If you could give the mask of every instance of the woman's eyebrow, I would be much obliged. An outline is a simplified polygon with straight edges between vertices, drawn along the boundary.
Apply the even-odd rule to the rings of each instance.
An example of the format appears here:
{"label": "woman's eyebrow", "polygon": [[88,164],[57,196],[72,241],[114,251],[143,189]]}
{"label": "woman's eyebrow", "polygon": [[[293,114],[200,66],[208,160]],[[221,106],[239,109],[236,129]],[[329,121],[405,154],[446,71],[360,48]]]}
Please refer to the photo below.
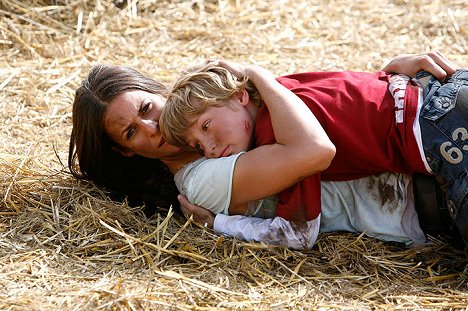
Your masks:
{"label": "woman's eyebrow", "polygon": [[[142,113],[142,110],[144,107],[145,100],[141,100],[143,101],[140,101],[138,109],[138,115],[139,117]],[[130,128],[131,128],[133,124],[131,123],[132,124],[128,124],[124,129],[121,134],[122,137],[125,137],[125,133],[127,133]]]}
{"label": "woman's eyebrow", "polygon": [[142,113],[142,111],[145,105],[145,101],[146,101],[144,98],[142,101],[141,99],[138,110],[138,115],[140,116]]}

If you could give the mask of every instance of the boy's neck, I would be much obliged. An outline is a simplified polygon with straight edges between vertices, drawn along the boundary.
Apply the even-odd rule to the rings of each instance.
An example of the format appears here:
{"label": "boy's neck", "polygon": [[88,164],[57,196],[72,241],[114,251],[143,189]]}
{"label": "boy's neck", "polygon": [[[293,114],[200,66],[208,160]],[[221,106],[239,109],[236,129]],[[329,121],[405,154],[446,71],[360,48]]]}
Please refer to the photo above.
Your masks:
{"label": "boy's neck", "polygon": [[249,150],[255,147],[255,135],[256,121],[258,113],[260,107],[252,102],[253,101],[249,101],[249,102],[245,107],[245,108],[250,116],[252,121],[252,132],[249,146]]}
{"label": "boy's neck", "polygon": [[251,101],[249,101],[249,102],[245,107],[245,108],[249,114],[253,122],[253,125],[255,125],[257,116],[259,109],[260,108]]}

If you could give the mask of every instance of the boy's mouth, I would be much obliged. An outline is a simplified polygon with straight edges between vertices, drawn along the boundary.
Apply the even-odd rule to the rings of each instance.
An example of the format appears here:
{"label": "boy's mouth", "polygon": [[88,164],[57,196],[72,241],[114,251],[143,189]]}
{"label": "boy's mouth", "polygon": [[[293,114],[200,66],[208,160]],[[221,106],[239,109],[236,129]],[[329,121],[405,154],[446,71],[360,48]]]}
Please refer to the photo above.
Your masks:
{"label": "boy's mouth", "polygon": [[224,157],[228,156],[229,146],[227,146],[222,152],[220,156],[218,157]]}

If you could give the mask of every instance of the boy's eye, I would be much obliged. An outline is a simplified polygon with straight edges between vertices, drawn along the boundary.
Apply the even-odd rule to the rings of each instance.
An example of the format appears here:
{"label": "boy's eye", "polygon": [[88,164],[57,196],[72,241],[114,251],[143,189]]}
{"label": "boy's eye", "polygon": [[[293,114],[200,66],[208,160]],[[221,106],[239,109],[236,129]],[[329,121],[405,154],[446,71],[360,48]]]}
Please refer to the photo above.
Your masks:
{"label": "boy's eye", "polygon": [[195,143],[194,146],[194,147],[198,152],[203,153],[203,150],[200,144],[199,143]]}
{"label": "boy's eye", "polygon": [[202,128],[203,131],[206,131],[209,127],[211,121],[205,121],[207,122],[203,123]]}

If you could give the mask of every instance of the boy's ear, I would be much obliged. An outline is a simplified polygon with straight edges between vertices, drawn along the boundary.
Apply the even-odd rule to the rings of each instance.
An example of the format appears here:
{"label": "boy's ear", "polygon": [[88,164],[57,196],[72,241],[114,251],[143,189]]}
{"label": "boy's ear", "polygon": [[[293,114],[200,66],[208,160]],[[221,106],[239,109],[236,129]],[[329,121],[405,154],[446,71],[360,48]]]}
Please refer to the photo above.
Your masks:
{"label": "boy's ear", "polygon": [[135,155],[135,153],[129,149],[124,149],[113,146],[112,145],[112,149],[117,152],[126,157],[130,157],[134,155]]}
{"label": "boy's ear", "polygon": [[242,106],[246,106],[249,103],[250,99],[248,91],[245,89],[243,89],[239,91],[237,95],[240,102]]}

